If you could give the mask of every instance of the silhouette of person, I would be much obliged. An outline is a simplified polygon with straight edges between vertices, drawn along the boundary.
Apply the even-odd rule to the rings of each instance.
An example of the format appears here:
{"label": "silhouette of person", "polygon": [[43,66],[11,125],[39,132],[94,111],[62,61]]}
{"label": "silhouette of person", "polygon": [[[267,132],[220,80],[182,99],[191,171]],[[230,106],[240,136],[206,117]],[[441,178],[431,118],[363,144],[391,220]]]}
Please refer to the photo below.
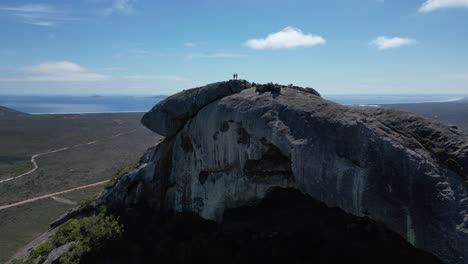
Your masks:
{"label": "silhouette of person", "polygon": [[236,76],[237,75],[233,74],[233,78],[235,81]]}
{"label": "silhouette of person", "polygon": [[236,72],[235,74],[235,80],[236,78],[236,81],[238,76]]}

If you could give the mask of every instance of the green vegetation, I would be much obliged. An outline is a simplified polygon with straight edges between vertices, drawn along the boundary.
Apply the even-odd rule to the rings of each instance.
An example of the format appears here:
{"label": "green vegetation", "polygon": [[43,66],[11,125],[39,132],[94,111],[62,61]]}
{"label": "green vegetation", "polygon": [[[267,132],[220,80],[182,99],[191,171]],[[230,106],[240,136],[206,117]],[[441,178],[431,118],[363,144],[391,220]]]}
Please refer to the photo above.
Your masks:
{"label": "green vegetation", "polygon": [[97,252],[104,248],[109,241],[117,240],[123,235],[123,227],[114,216],[109,215],[104,211],[97,215],[78,219],[72,219],[61,226],[55,235],[51,238],[50,242],[43,243],[35,248],[27,260],[15,260],[13,264],[31,264],[44,262],[53,248],[57,248],[70,243],[70,249],[58,259],[60,264],[73,264],[84,263],[83,259],[94,251]]}
{"label": "green vegetation", "polygon": [[[2,183],[0,189],[0,205],[4,205],[109,179],[113,178],[115,173],[122,165],[131,163],[139,159],[144,151],[155,143],[158,136],[149,130],[142,127],[140,122],[142,113],[118,113],[114,114],[40,115],[7,118],[0,115],[0,180],[19,175],[32,169],[31,156],[42,152],[84,144],[61,152],[40,156],[36,160],[40,168],[28,176],[11,181]],[[39,201],[0,211],[0,263],[5,263],[19,249],[49,229],[49,224],[75,206],[50,199]],[[105,184],[64,194],[59,196],[75,202],[79,202],[89,196],[101,192]],[[99,139],[97,143],[89,145],[85,144]],[[121,133],[125,133],[117,137],[111,137]]]}
{"label": "green vegetation", "polygon": [[70,250],[60,258],[60,263],[67,264],[76,263],[80,263],[81,259],[93,251],[98,251],[105,247],[107,242],[113,240],[120,238],[123,232],[123,226],[119,224],[116,218],[111,215],[107,215],[105,210],[98,215],[79,219],[73,219],[64,224],[52,238],[52,244],[57,247],[73,242],[70,247]]}
{"label": "green vegetation", "polygon": [[28,259],[25,260],[21,259],[14,259],[11,264],[34,264],[38,263],[38,264],[42,263],[46,260],[48,255],[51,251],[52,250],[52,246],[50,243],[46,242],[46,243],[41,244],[34,249]]}
{"label": "green vegetation", "polygon": [[[67,253],[61,256],[60,263],[65,264],[79,264],[83,257],[95,250],[97,251],[106,245],[106,241],[117,239],[122,236],[123,228],[113,216],[108,215],[104,209],[102,212],[95,216],[73,219],[67,222],[59,228],[58,232],[52,237],[51,242],[47,242],[36,247],[27,260],[14,260],[13,264],[32,264],[44,262],[51,250],[70,243],[70,248]],[[119,178],[128,174],[135,170],[139,164],[133,163],[124,165],[117,170],[109,185],[106,186],[106,189],[113,187]],[[78,204],[81,211],[91,212],[97,209],[97,201],[96,203],[97,194],[93,194]]]}
{"label": "green vegetation", "polygon": [[51,243],[47,242],[42,244],[41,244],[32,250],[30,257],[26,260],[15,260],[14,259],[13,264],[30,264],[43,263],[47,258],[50,252],[52,251],[53,247]]}
{"label": "green vegetation", "polygon": [[86,199],[82,201],[79,205],[80,210],[85,211],[92,211],[96,209],[97,208],[97,204],[96,200],[97,198],[97,194],[93,194]]}
{"label": "green vegetation", "polygon": [[49,224],[68,210],[74,207],[73,205],[59,203],[51,199],[46,199],[4,210],[0,210],[0,263],[6,263],[7,261],[18,249],[23,247],[30,242],[49,229]]}
{"label": "green vegetation", "polygon": [[124,165],[118,169],[114,175],[114,178],[110,180],[110,182],[106,185],[105,190],[111,189],[116,183],[120,178],[134,171],[138,166],[138,164],[136,163],[130,163],[132,164],[128,164]]}

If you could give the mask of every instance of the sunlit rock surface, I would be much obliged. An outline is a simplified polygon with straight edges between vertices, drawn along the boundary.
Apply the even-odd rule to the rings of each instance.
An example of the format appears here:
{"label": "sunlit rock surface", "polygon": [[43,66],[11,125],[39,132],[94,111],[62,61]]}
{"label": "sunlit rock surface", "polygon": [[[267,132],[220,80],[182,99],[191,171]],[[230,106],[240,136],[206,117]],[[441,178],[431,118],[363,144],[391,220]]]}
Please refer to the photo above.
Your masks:
{"label": "sunlit rock surface", "polygon": [[99,201],[113,210],[119,211],[140,208],[163,211],[193,212],[204,218],[221,222],[225,209],[257,204],[272,187],[283,187],[297,189],[330,206],[337,206],[354,215],[366,216],[381,222],[417,247],[431,252],[447,263],[466,263],[468,243],[468,201],[466,180],[468,172],[468,139],[458,130],[406,112],[391,109],[343,106],[324,99],[314,90],[290,86],[252,84],[244,81],[229,81],[184,91],[161,102],[145,115],[142,121],[145,126],[167,138],[157,146],[147,151],[138,170],[120,180],[115,187],[100,197]]}

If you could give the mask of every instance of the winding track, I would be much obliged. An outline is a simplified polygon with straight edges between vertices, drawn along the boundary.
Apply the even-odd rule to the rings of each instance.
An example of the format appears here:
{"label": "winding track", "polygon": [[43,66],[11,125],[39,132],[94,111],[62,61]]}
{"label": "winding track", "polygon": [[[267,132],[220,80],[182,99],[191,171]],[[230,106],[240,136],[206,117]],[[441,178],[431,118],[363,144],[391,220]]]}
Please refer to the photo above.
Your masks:
{"label": "winding track", "polygon": [[30,160],[33,165],[34,168],[27,172],[20,175],[9,178],[2,180],[0,180],[0,184],[6,182],[20,178],[28,175],[32,173],[38,169],[39,167],[35,159],[38,157],[50,154],[55,153],[74,148],[80,147],[82,146],[95,144],[101,141],[114,138],[136,132],[136,129],[133,130],[128,132],[115,134],[115,135],[102,139],[76,145],[75,145],[71,147],[66,147],[59,149],[46,152],[33,155]]}
{"label": "winding track", "polygon": [[38,169],[38,166],[35,160],[37,157],[49,154],[55,153],[69,149],[71,147],[66,147],[64,148],[63,148],[51,151],[38,154],[32,156],[30,160],[34,167],[34,168],[27,172],[20,175],[2,180],[0,180],[0,183],[2,183],[17,179],[28,175],[32,173]]}
{"label": "winding track", "polygon": [[[27,172],[20,175],[9,178],[2,180],[0,180],[0,184],[20,178],[29,175],[38,169],[39,167],[35,159],[40,156],[42,156],[67,150],[83,146],[92,145],[104,140],[117,138],[118,137],[136,132],[136,129],[135,129],[128,132],[120,133],[111,136],[106,138],[76,145],[46,152],[33,155],[31,158],[31,163],[33,164],[34,168]],[[0,210],[2,210],[13,207],[33,202],[39,200],[47,198],[51,198],[62,194],[74,191],[96,186],[106,184],[109,180],[99,182],[90,184],[62,191],[33,198],[28,199],[18,202],[10,204],[0,206]]]}

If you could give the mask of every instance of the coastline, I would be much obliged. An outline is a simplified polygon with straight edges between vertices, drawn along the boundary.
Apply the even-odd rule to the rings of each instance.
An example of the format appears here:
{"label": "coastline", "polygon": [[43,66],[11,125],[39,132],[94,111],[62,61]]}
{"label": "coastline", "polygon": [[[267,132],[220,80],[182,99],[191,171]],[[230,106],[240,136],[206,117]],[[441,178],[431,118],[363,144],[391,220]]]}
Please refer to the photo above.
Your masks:
{"label": "coastline", "polygon": [[[387,95],[383,96],[375,95],[336,95],[332,96],[322,95],[324,99],[348,106],[371,106],[376,107],[388,105],[418,104],[431,103],[447,103],[468,100],[468,95],[455,95],[447,99],[436,99],[434,95],[433,98],[420,98],[426,95],[408,95],[411,97],[418,97],[422,100],[417,100],[406,101],[401,99],[406,97],[402,95]],[[347,101],[358,101],[356,102],[345,102]],[[449,96],[439,95],[443,97],[447,97]]]}
{"label": "coastline", "polygon": [[[408,97],[401,95],[323,95],[322,98],[340,104],[348,106],[363,107],[386,107],[394,105],[412,105],[429,104],[452,103],[468,101],[468,95],[455,95],[451,96],[443,95],[439,96],[443,98],[437,99],[437,95],[408,95]],[[19,102],[15,103],[7,102],[0,102],[0,106],[2,105],[8,108],[37,116],[44,115],[74,115],[97,114],[139,113],[144,113],[151,109],[160,100],[156,100],[149,102],[145,102],[145,104],[134,104],[134,102],[130,105],[124,104],[127,102],[117,102],[130,110],[113,110],[101,109],[104,108],[110,108],[119,109],[118,104],[113,101],[109,101],[99,104],[88,104],[90,110],[96,110],[94,111],[78,111],[81,110],[87,110],[82,107],[79,109],[71,109],[56,107],[49,112],[43,108],[34,106],[36,102],[32,102],[30,107],[24,107],[25,103]],[[132,108],[139,110],[131,110]]]}
{"label": "coastline", "polygon": [[96,112],[64,112],[46,113],[29,113],[27,114],[34,115],[76,115],[95,114],[110,114],[129,113],[144,113],[148,111],[143,110],[139,111],[139,110],[137,111],[114,111]]}

